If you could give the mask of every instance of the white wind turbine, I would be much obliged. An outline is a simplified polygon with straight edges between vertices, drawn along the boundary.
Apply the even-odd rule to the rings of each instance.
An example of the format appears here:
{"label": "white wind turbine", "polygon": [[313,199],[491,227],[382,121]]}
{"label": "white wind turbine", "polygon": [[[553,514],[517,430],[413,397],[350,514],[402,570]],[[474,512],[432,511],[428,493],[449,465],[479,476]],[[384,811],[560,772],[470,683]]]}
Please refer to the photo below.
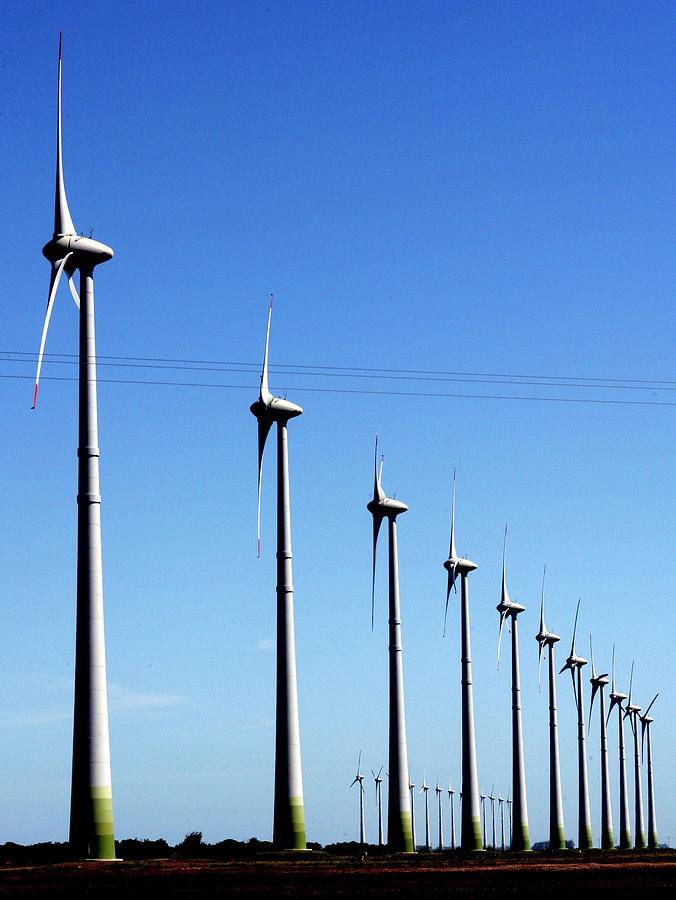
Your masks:
{"label": "white wind turbine", "polygon": [[258,551],[260,556],[260,512],[262,461],[266,439],[273,424],[277,424],[277,653],[276,735],[273,843],[277,849],[305,850],[306,846],[296,673],[293,594],[287,426],[288,420],[301,414],[301,407],[285,399],[274,397],[268,389],[268,357],[272,302],[271,296],[259,398],[249,407],[258,424]]}
{"label": "white wind turbine", "polygon": [[413,852],[412,815],[407,794],[408,774],[408,764],[406,738],[399,587],[396,516],[408,510],[406,504],[386,496],[382,488],[378,468],[376,435],[374,474],[374,495],[367,508],[373,517],[372,627],[374,622],[375,575],[377,538],[384,517],[388,522],[389,544],[389,695],[390,699],[389,736],[388,830],[387,843],[391,850],[399,852]]}
{"label": "white wind turbine", "polygon": [[590,682],[592,686],[589,719],[589,728],[591,732],[591,717],[595,693],[599,693],[600,714],[601,770],[602,810],[601,835],[601,849],[614,849],[613,837],[612,816],[609,775],[606,726],[605,703],[603,689],[609,682],[606,673],[597,676],[595,669],[592,642],[590,634],[590,652],[592,671]]}
{"label": "white wind turbine", "polygon": [[[66,272],[73,297],[80,310],[79,357],[78,530],[76,648],[72,781],[69,839],[72,851],[78,856],[102,860],[115,858],[103,612],[99,474],[93,272],[95,267],[113,257],[113,250],[97,241],[76,234],[66,198],[62,165],[61,99],[61,34],[59,39],[55,220],[53,237],[42,249],[51,266],[49,296],[38,358],[33,404],[35,408],[44,348],[53,305],[61,276]],[[80,273],[81,304],[71,278],[77,269]]]}
{"label": "white wind turbine", "polygon": [[509,846],[511,851],[512,839],[512,801],[508,795],[506,802],[508,806],[509,814]]}
{"label": "white wind turbine", "polygon": [[608,722],[614,705],[618,707],[619,768],[620,792],[620,836],[619,849],[627,849],[631,848],[631,838],[629,822],[629,814],[627,784],[624,733],[622,701],[626,699],[626,694],[616,691],[614,658],[615,650],[613,645],[611,673],[612,671],[611,693],[609,694],[610,704],[606,722]]}
{"label": "white wind turbine", "polygon": [[486,795],[481,792],[480,796],[482,819],[483,847],[484,850],[487,849],[487,841],[486,820],[485,805]]}
{"label": "white wind turbine", "polygon": [[355,783],[359,783],[359,797],[360,819],[360,844],[365,844],[365,823],[364,800],[364,785],[363,787],[364,775],[360,772],[361,752],[360,750],[358,761],[358,768],[354,779],[350,786],[350,789]]}
{"label": "white wind turbine", "polygon": [[648,796],[648,847],[651,849],[657,849],[658,845],[656,822],[655,803],[653,773],[651,741],[650,725],[654,720],[649,716],[649,712],[652,706],[659,695],[659,692],[653,699],[646,710],[643,716],[640,716],[642,732],[642,752],[644,736],[647,738]]}
{"label": "white wind turbine", "polygon": [[500,813],[501,825],[501,851],[505,853],[505,837],[504,814],[504,798],[500,795],[498,799]]}
{"label": "white wind turbine", "polygon": [[443,852],[444,848],[443,841],[443,829],[442,806],[442,800],[443,790],[439,785],[438,779],[435,790],[437,795],[438,805],[438,815],[439,837],[439,841],[438,848],[439,852]]}
{"label": "white wind turbine", "polygon": [[[568,668],[571,672],[574,696],[578,714],[578,805],[579,809],[578,824],[578,849],[592,849],[592,837],[590,815],[585,740],[585,731],[583,693],[581,670],[583,666],[587,664],[587,660],[575,654],[575,637],[580,601],[578,600],[570,654],[561,670],[560,674]],[[575,670],[577,671],[577,683],[576,685]]]}
{"label": "white wind turbine", "polygon": [[530,851],[525,772],[522,725],[517,621],[518,614],[524,611],[525,607],[510,600],[507,592],[505,568],[506,560],[506,542],[507,526],[505,526],[503,549],[503,559],[501,601],[496,607],[500,615],[498,647],[498,669],[499,665],[500,644],[503,625],[508,616],[512,621],[512,732],[512,789],[514,796],[514,814],[517,825],[515,838],[513,834],[511,849],[519,851]]}
{"label": "white wind turbine", "polygon": [[379,846],[384,846],[383,833],[383,823],[382,800],[382,779],[381,774],[383,769],[382,765],[377,775],[372,768],[372,771],[375,783],[377,810],[378,808],[378,842]]}
{"label": "white wind turbine", "polygon": [[549,725],[550,793],[549,848],[553,850],[565,850],[565,840],[559,756],[554,651],[554,644],[560,640],[558,635],[547,631],[544,618],[544,585],[546,570],[545,565],[543,574],[540,625],[540,631],[535,637],[539,644],[538,677],[538,684],[540,684],[540,673],[542,657],[545,647],[549,648]]}
{"label": "white wind turbine", "polygon": [[635,763],[634,767],[635,779],[635,824],[634,847],[638,849],[644,849],[646,845],[645,837],[642,796],[641,769],[641,763],[639,750],[638,727],[638,720],[641,707],[632,703],[632,689],[634,664],[632,661],[629,695],[624,717],[629,717],[634,739],[634,751]]}
{"label": "white wind turbine", "polygon": [[494,794],[494,786],[492,786],[491,791],[489,798],[491,802],[492,826],[492,849],[495,850],[497,849],[496,842],[496,834],[495,811],[495,802],[496,798]]}
{"label": "white wind turbine", "polygon": [[455,792],[449,779],[449,786],[448,790],[449,798],[449,807],[451,838],[451,849],[456,850],[455,820],[454,813],[454,794]]}
{"label": "white wind turbine", "polygon": [[426,777],[424,773],[423,784],[419,793],[424,793],[425,797],[425,848],[429,853],[431,850],[430,824],[429,817],[429,808],[428,795],[429,787],[426,783]]}
{"label": "white wind turbine", "polygon": [[468,573],[478,568],[474,562],[457,556],[454,537],[455,483],[455,469],[453,479],[451,534],[449,556],[443,564],[448,573],[447,592],[444,622],[444,633],[451,589],[455,586],[456,576],[461,575],[461,660],[462,672],[461,676],[462,694],[462,793],[463,801],[461,805],[461,849],[466,850],[482,850],[480,815],[474,720],[468,585]]}
{"label": "white wind turbine", "polygon": [[414,793],[416,785],[410,780],[410,772],[409,777],[410,807],[412,837],[412,842],[413,850],[415,851],[417,847],[416,843],[415,820],[415,806]]}

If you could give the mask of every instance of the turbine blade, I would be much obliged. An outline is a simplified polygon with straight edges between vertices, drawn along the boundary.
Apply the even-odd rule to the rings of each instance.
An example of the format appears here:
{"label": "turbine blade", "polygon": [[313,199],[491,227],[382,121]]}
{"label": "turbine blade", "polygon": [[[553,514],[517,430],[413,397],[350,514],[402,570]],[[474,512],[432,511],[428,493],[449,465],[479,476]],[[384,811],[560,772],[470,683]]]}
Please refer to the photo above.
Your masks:
{"label": "turbine blade", "polygon": [[543,573],[542,588],[541,601],[540,624],[540,633],[545,633],[546,631],[544,617],[544,586],[546,571],[546,564],[545,564]]}
{"label": "turbine blade", "polygon": [[630,683],[628,700],[627,707],[630,707],[632,704],[632,689],[633,679],[634,663],[634,659],[632,662],[630,678]]}
{"label": "turbine blade", "polygon": [[79,311],[80,307],[80,299],[73,280],[72,273],[69,273],[68,281],[68,285],[72,296],[76,306]]}
{"label": "turbine blade", "polygon": [[376,553],[378,536],[380,528],[383,519],[374,515],[373,526],[373,552],[372,575],[372,632],[374,628],[374,609],[375,587],[376,561]]}
{"label": "turbine blade", "polygon": [[378,503],[385,499],[385,494],[381,485],[381,479],[383,458],[381,461],[380,472],[378,469],[378,435],[376,434],[375,442],[374,463],[374,495],[373,499],[375,503]]}
{"label": "turbine blade", "polygon": [[641,719],[641,762],[643,762],[644,756],[644,739],[645,731],[648,725],[644,717],[640,717]]}
{"label": "turbine blade", "polygon": [[268,365],[269,343],[273,295],[271,295],[266,336],[264,359],[261,376],[260,389],[260,399],[265,405],[269,405],[272,399],[273,399],[268,387]]}
{"label": "turbine blade", "polygon": [[592,719],[591,718],[594,699],[596,693],[599,688],[599,683],[590,680],[592,684],[591,700],[589,714],[589,719],[588,730],[590,731],[591,727],[591,723]]}
{"label": "turbine blade", "polygon": [[659,691],[653,699],[646,710],[644,714],[645,717],[647,717],[652,706],[659,695]]}
{"label": "turbine blade", "polygon": [[69,210],[66,195],[63,176],[62,157],[61,97],[61,83],[62,79],[61,72],[62,38],[61,32],[59,32],[58,92],[57,133],[57,152],[54,235],[75,235],[75,230]]}
{"label": "turbine blade", "polygon": [[596,675],[594,663],[593,649],[592,642],[592,637],[590,633],[590,652],[591,660],[592,674],[591,678],[596,680]]}
{"label": "turbine blade", "polygon": [[502,591],[501,602],[509,604],[509,598],[506,586],[506,547],[507,525],[505,525],[504,539],[503,544],[503,556],[502,579]]}
{"label": "turbine blade", "polygon": [[444,619],[444,624],[443,635],[445,637],[447,620],[447,616],[450,594],[455,582],[455,566],[451,565],[448,575],[447,590]]}
{"label": "turbine blade", "polygon": [[575,655],[574,651],[576,630],[580,604],[580,599],[579,597],[576,610],[576,614],[575,618],[573,635],[571,647],[571,651],[570,655],[573,656]]}
{"label": "turbine blade", "polygon": [[267,418],[262,419],[258,418],[258,494],[257,517],[257,549],[258,555],[260,558],[260,520],[261,498],[262,465],[264,448],[268,434],[272,425],[272,420]]}
{"label": "turbine blade", "polygon": [[504,623],[506,616],[506,612],[501,612],[500,616],[499,633],[497,653],[497,668],[499,671],[500,653],[501,637]]}
{"label": "turbine blade", "polygon": [[449,555],[450,560],[457,558],[454,537],[454,522],[455,500],[455,487],[456,471],[454,467],[453,474],[452,501],[452,510],[451,531]]}
{"label": "turbine blade", "polygon": [[541,685],[541,663],[543,654],[544,646],[544,642],[539,641],[538,666],[538,690],[540,693]]}
{"label": "turbine blade", "polygon": [[575,682],[575,670],[573,666],[570,666],[571,673],[573,689],[575,701],[576,708],[578,711],[578,715],[580,709],[576,685]]}
{"label": "turbine blade", "polygon": [[38,358],[34,392],[34,399],[32,409],[35,409],[36,405],[38,387],[47,333],[57,289],[66,261],[73,254],[67,254],[63,259],[52,264],[48,302],[44,321]]}
{"label": "turbine blade", "polygon": [[[615,669],[614,664],[615,648],[615,644],[613,644],[612,657],[612,693],[615,694]],[[611,707],[612,709],[612,704]]]}

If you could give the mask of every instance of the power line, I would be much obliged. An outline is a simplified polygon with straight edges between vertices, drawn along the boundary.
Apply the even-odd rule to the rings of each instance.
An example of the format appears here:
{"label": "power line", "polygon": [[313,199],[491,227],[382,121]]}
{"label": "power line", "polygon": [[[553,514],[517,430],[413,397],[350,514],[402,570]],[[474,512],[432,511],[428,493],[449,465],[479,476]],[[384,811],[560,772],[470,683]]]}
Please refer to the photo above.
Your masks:
{"label": "power line", "polygon": [[[366,389],[334,388],[295,386],[294,391],[385,396],[401,396],[425,398],[438,398],[535,401],[542,402],[645,406],[676,406],[676,401],[623,400],[585,397],[578,398],[483,394],[474,394],[404,391]],[[188,382],[156,380],[114,379],[98,378],[98,383],[152,386],[172,386],[196,388],[237,389],[253,390],[251,385],[215,383],[209,382]],[[41,380],[76,382],[77,377],[42,376]],[[0,378],[27,380],[32,379],[31,375],[20,375],[0,374]]]}

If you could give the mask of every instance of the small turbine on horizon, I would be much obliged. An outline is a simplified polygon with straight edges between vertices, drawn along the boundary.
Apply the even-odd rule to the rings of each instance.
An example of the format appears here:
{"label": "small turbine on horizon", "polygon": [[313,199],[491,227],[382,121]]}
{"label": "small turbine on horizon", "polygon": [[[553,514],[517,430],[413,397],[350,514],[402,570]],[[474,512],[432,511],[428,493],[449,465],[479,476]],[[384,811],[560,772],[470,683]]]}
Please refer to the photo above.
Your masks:
{"label": "small turbine on horizon", "polygon": [[[99,475],[99,462],[93,274],[95,266],[113,258],[112,249],[97,241],[76,234],[66,198],[62,165],[61,97],[61,32],[59,42],[57,118],[57,153],[54,234],[41,251],[51,264],[49,293],[38,358],[33,401],[35,408],[46,337],[60,278],[66,272],[71,293],[80,311],[79,334],[79,401],[77,575],[76,653],[71,797],[69,843],[76,856],[101,860],[115,859],[104,630]],[[72,279],[76,269],[80,272],[81,304]]]}
{"label": "small turbine on horizon", "polygon": [[487,850],[487,839],[486,818],[485,805],[486,795],[481,792],[480,796],[482,819],[483,846],[483,850]]}
{"label": "small turbine on horizon", "polygon": [[639,750],[638,727],[638,720],[641,707],[632,702],[632,688],[634,664],[632,661],[628,702],[625,710],[624,717],[629,717],[634,739],[634,754],[635,792],[634,796],[635,802],[635,824],[634,847],[643,850],[646,846],[643,811],[641,773],[641,762]]}
{"label": "small turbine on horizon", "polygon": [[649,849],[657,849],[658,845],[656,822],[652,756],[650,725],[654,720],[648,715],[652,706],[660,693],[656,694],[643,715],[639,717],[641,722],[642,738],[642,752],[644,735],[647,739],[647,765],[648,773],[647,777],[648,789],[648,845]]}
{"label": "small turbine on horizon", "polygon": [[590,637],[590,654],[592,670],[590,681],[592,688],[589,717],[589,730],[591,731],[591,717],[594,700],[597,690],[599,694],[600,714],[601,766],[601,782],[602,800],[601,849],[614,849],[608,761],[605,704],[603,689],[609,682],[606,673],[597,676],[595,669],[591,634]]}
{"label": "small turbine on horizon", "polygon": [[423,784],[419,793],[424,793],[425,797],[425,849],[429,852],[431,852],[430,821],[429,820],[429,808],[428,795],[429,787],[426,782],[426,777],[424,774]]}
{"label": "small turbine on horizon", "polygon": [[412,840],[412,844],[414,852],[417,850],[415,824],[415,805],[414,794],[416,785],[410,779],[410,772],[409,775],[408,784],[410,795],[410,812],[411,818]]}
{"label": "small turbine on horizon", "polygon": [[383,833],[383,822],[382,799],[382,779],[381,775],[383,768],[382,764],[379,772],[376,774],[373,769],[371,770],[375,781],[376,801],[378,813],[378,846],[384,846]]}
{"label": "small turbine on horizon", "polygon": [[467,559],[458,557],[455,547],[454,530],[455,488],[455,469],[453,479],[451,532],[449,557],[443,564],[448,573],[447,591],[444,621],[444,634],[446,629],[446,621],[450,594],[458,574],[461,578],[461,668],[462,704],[462,793],[463,801],[461,805],[461,849],[466,850],[482,850],[476,753],[473,700],[468,584],[468,574],[478,568],[475,563]]}
{"label": "small turbine on horizon", "polygon": [[273,843],[277,849],[305,850],[306,846],[295,652],[289,481],[287,422],[303,413],[302,408],[286,399],[274,397],[268,389],[268,358],[272,303],[271,295],[259,397],[250,408],[258,423],[258,552],[260,556],[260,521],[262,465],[265,442],[273,424],[277,424],[277,667],[275,779],[274,798]]}
{"label": "small turbine on horizon", "polygon": [[549,680],[549,747],[550,769],[550,790],[549,847],[553,850],[565,850],[565,838],[560,770],[558,735],[554,650],[555,643],[559,641],[560,637],[546,629],[544,617],[544,586],[546,571],[546,564],[543,573],[540,624],[540,629],[536,637],[539,645],[538,666],[538,683],[540,687],[540,674],[543,651],[545,647],[549,648],[548,660]]}
{"label": "small turbine on horizon", "polygon": [[364,789],[363,782],[365,776],[360,772],[361,752],[360,750],[358,760],[358,768],[354,779],[350,786],[350,788],[354,786],[355,782],[359,784],[359,798],[360,820],[360,844],[365,844],[365,823],[364,800]]}
{"label": "small turbine on horizon", "polygon": [[514,813],[517,825],[516,840],[512,839],[512,849],[520,852],[531,851],[530,843],[528,821],[522,723],[517,618],[518,614],[525,611],[525,607],[510,600],[506,586],[506,544],[507,526],[505,526],[503,549],[503,558],[501,600],[496,608],[500,615],[498,646],[498,669],[499,667],[500,643],[503,626],[507,617],[512,619],[511,637],[512,663],[512,788],[514,795]]}
{"label": "small turbine on horizon", "polygon": [[619,769],[620,793],[620,836],[619,849],[629,849],[631,845],[627,784],[625,746],[622,701],[626,699],[626,694],[617,691],[615,683],[615,666],[614,662],[615,652],[615,647],[613,644],[611,673],[611,691],[609,695],[610,703],[606,725],[612,712],[613,706],[618,706]]}
{"label": "small turbine on horizon", "polygon": [[438,805],[438,816],[439,838],[438,851],[442,853],[444,849],[443,840],[443,828],[442,805],[442,800],[443,790],[439,785],[438,779],[435,790],[437,795]]}
{"label": "small turbine on horizon", "polygon": [[[578,813],[578,850],[592,849],[592,836],[590,816],[586,752],[585,741],[585,731],[582,677],[581,672],[582,667],[587,664],[587,660],[575,654],[575,636],[580,604],[578,599],[570,654],[559,674],[568,669],[571,673],[574,696],[578,714]],[[575,674],[577,670],[577,686]]]}
{"label": "small turbine on horizon", "polygon": [[454,813],[454,790],[452,787],[450,779],[448,788],[449,802],[450,828],[451,832],[451,851],[456,849],[455,820]]}
{"label": "small turbine on horizon", "polygon": [[388,829],[387,842],[390,849],[396,852],[413,852],[412,817],[407,794],[408,774],[404,697],[398,566],[396,517],[408,509],[407,505],[397,500],[386,497],[381,485],[381,474],[378,470],[378,444],[376,435],[374,473],[374,496],[366,507],[373,517],[372,629],[374,621],[376,554],[377,540],[382,520],[386,517],[388,524],[389,546],[389,757],[388,810]]}
{"label": "small turbine on horizon", "polygon": [[498,799],[500,813],[501,825],[501,850],[504,854],[505,850],[505,836],[504,813],[504,798],[499,794]]}

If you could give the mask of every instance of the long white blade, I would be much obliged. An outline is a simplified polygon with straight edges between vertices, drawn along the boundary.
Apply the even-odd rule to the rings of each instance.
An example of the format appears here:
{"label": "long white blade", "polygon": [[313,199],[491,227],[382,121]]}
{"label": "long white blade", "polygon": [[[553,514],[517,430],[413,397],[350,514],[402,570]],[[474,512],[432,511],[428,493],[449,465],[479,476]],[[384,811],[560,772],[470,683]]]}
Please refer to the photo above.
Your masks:
{"label": "long white blade", "polygon": [[263,403],[268,405],[273,398],[268,388],[268,364],[269,342],[273,296],[271,293],[266,339],[263,368],[261,376],[260,393],[260,398]]}
{"label": "long white blade", "polygon": [[575,618],[573,635],[571,647],[571,651],[570,655],[573,656],[575,655],[574,649],[575,645],[575,641],[576,629],[578,618],[580,603],[580,599],[579,597],[576,610],[576,614]]}
{"label": "long white blade", "polygon": [[265,443],[272,424],[271,419],[258,419],[258,495],[257,518],[257,539],[258,555],[260,558],[260,520],[261,498],[262,462]]}
{"label": "long white blade", "polygon": [[80,309],[80,299],[74,284],[72,274],[69,274],[68,283],[72,297],[78,310]]}
{"label": "long white blade", "polygon": [[55,204],[55,218],[54,235],[75,234],[75,230],[69,210],[67,202],[63,176],[62,159],[61,99],[61,62],[62,38],[60,33],[59,46],[58,87],[57,143],[57,158]]}
{"label": "long white blade", "polygon": [[506,613],[501,611],[500,615],[499,634],[498,640],[497,657],[497,669],[499,670],[500,655],[501,637],[503,629],[504,622],[506,618]]}
{"label": "long white blade", "polygon": [[67,260],[72,254],[67,254],[64,258],[57,263],[53,263],[50,280],[50,289],[45,319],[43,327],[38,359],[35,383],[33,409],[35,409],[36,405],[38,387],[47,333],[57,289],[61,275]]}

